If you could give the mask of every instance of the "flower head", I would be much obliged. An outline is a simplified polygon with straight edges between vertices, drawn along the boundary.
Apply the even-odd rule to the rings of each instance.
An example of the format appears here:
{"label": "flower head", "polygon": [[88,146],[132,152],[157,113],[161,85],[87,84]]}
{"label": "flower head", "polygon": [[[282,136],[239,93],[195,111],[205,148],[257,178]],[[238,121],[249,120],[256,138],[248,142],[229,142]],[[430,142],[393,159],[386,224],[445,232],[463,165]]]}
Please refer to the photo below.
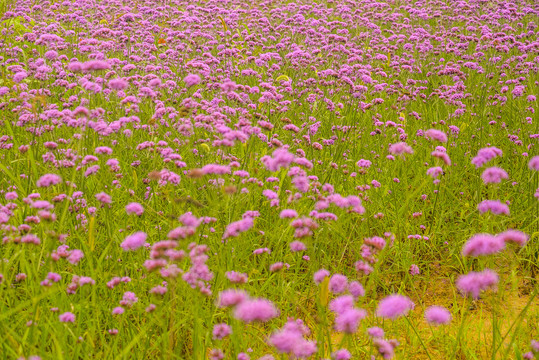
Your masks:
{"label": "flower head", "polygon": [[146,243],[147,235],[146,233],[142,232],[137,232],[129,236],[121,243],[121,247],[126,251],[132,250],[130,251],[132,251],[136,250],[141,247]]}
{"label": "flower head", "polygon": [[430,306],[425,312],[425,318],[430,324],[437,325],[446,324],[450,322],[451,320],[451,315],[449,311],[445,308],[440,306]]}
{"label": "flower head", "polygon": [[395,294],[387,297],[380,301],[376,313],[377,315],[386,318],[393,319],[407,314],[409,310],[413,309],[415,305],[408,297],[401,295]]}

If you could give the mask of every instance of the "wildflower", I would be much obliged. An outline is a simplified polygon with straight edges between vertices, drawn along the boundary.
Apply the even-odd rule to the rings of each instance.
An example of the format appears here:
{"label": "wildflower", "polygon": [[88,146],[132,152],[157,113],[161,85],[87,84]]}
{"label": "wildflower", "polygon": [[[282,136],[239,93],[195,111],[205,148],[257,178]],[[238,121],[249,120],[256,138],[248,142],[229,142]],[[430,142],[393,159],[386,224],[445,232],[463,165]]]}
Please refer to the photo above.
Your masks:
{"label": "wildflower", "polygon": [[247,217],[247,218],[234,222],[230,223],[225,230],[225,231],[222,238],[226,239],[232,236],[238,236],[239,234],[248,230],[254,225],[253,219],[251,217]]}
{"label": "wildflower", "polygon": [[191,87],[200,83],[201,81],[201,77],[195,74],[188,74],[184,79],[184,81],[187,87]]}
{"label": "wildflower", "polygon": [[111,197],[107,194],[103,192],[101,192],[95,195],[95,196],[97,200],[103,204],[109,204],[112,202]]}
{"label": "wildflower", "polygon": [[295,218],[299,215],[298,214],[295,210],[291,209],[284,209],[286,210],[282,210],[280,214],[280,218]]}
{"label": "wildflower", "polygon": [[330,278],[329,285],[329,290],[334,293],[337,294],[344,292],[346,289],[348,284],[348,280],[346,276],[339,274],[335,274]]}
{"label": "wildflower", "polygon": [[73,323],[75,320],[75,316],[73,313],[69,312],[65,312],[65,313],[59,315],[59,318],[60,322],[69,322]]}
{"label": "wildflower", "polygon": [[529,239],[528,235],[520,231],[516,230],[511,230],[511,229],[497,235],[497,239],[498,237],[503,243],[511,242],[515,243],[521,246],[524,246],[528,240]]}
{"label": "wildflower", "polygon": [[132,251],[136,250],[145,244],[147,237],[146,233],[142,232],[137,232],[129,236],[121,243],[121,247],[126,251],[132,250],[130,251]]}
{"label": "wildflower", "polygon": [[502,179],[508,179],[508,174],[502,169],[498,167],[492,167],[485,169],[481,176],[482,179],[485,184],[494,183],[500,183]]}
{"label": "wildflower", "polygon": [[111,89],[119,91],[126,89],[128,86],[128,82],[122,79],[113,79],[109,81],[108,85]]}
{"label": "wildflower", "polygon": [[351,355],[349,351],[346,349],[341,349],[336,351],[331,355],[331,356],[333,360],[349,360],[351,359]]}
{"label": "wildflower", "polygon": [[502,203],[498,200],[485,200],[480,203],[479,203],[477,208],[481,214],[490,211],[494,214],[498,215],[502,214],[509,215],[510,213],[509,208],[506,204]]}
{"label": "wildflower", "polygon": [[353,296],[349,295],[343,295],[331,300],[331,301],[329,305],[329,309],[337,314],[342,313],[349,309],[353,307],[355,300]]}
{"label": "wildflower", "polygon": [[482,166],[491,160],[499,156],[502,156],[502,151],[499,149],[495,147],[487,147],[479,150],[477,156],[472,159],[472,164],[476,166],[478,168]]}
{"label": "wildflower", "polygon": [[535,340],[531,340],[531,347],[533,352],[535,353],[539,353],[539,341]]}
{"label": "wildflower", "polygon": [[369,337],[374,338],[383,338],[384,336],[384,330],[378,327],[372,327],[367,329],[367,333]]}
{"label": "wildflower", "polygon": [[536,156],[535,156],[530,160],[528,165],[531,170],[539,171],[539,155],[538,155]]}
{"label": "wildflower", "polygon": [[442,151],[435,151],[431,153],[432,156],[438,158],[442,159],[446,165],[450,166],[451,165],[451,161],[447,153]]}
{"label": "wildflower", "polygon": [[131,307],[134,303],[138,302],[138,297],[136,297],[135,293],[128,291],[124,293],[121,301],[120,302],[121,305]]}
{"label": "wildflower", "polygon": [[457,288],[465,295],[470,295],[475,299],[479,298],[480,292],[491,288],[497,284],[499,280],[498,275],[493,271],[489,269],[486,269],[481,272],[471,272],[465,275],[462,275],[457,279],[456,284]]}
{"label": "wildflower", "polygon": [[222,350],[220,349],[213,349],[210,351],[209,358],[211,360],[220,360],[224,359],[224,354]]}
{"label": "wildflower", "polygon": [[360,320],[364,319],[367,315],[366,311],[362,309],[349,308],[344,311],[340,313],[338,313],[335,319],[335,330],[352,334],[356,332],[359,325]]}
{"label": "wildflower", "polygon": [[324,279],[325,278],[330,276],[330,272],[328,270],[324,269],[321,269],[316,272],[315,273],[313,277],[314,279],[314,281],[317,285],[321,283]]}
{"label": "wildflower", "polygon": [[228,336],[232,333],[232,330],[230,326],[224,323],[222,323],[214,325],[212,333],[214,341],[215,340],[220,340]]}
{"label": "wildflower", "polygon": [[376,313],[377,315],[386,318],[393,319],[407,314],[409,310],[413,309],[415,305],[410,299],[402,295],[395,294],[387,297],[380,301]]}
{"label": "wildflower", "polygon": [[129,215],[134,214],[138,216],[140,216],[143,214],[144,210],[143,206],[141,204],[134,202],[127,204],[125,208],[127,214]]}
{"label": "wildflower", "polygon": [[487,234],[476,234],[469,239],[462,249],[462,256],[476,256],[489,255],[497,253],[504,249],[505,245],[504,241],[500,237]]}
{"label": "wildflower", "polygon": [[237,305],[242,302],[248,298],[247,293],[241,290],[229,289],[230,290],[225,290],[220,293],[217,302],[217,306],[222,307],[228,307]]}
{"label": "wildflower", "polygon": [[94,165],[87,168],[84,174],[85,177],[89,177],[89,176],[94,174],[98,172],[100,168],[100,166],[98,165]]}
{"label": "wildflower", "polygon": [[349,283],[348,287],[348,291],[356,298],[360,297],[365,295],[365,291],[362,285],[357,281],[353,281]]}
{"label": "wildflower", "polygon": [[236,307],[234,311],[234,316],[238,319],[248,323],[256,321],[265,322],[269,321],[273,318],[278,316],[278,312],[273,303],[268,300],[264,299],[248,299],[239,303]]}
{"label": "wildflower", "polygon": [[226,272],[225,275],[232,283],[246,283],[248,279],[248,278],[247,274],[234,271],[228,271],[230,272]]}
{"label": "wildflower", "polygon": [[389,152],[394,155],[401,155],[406,153],[410,154],[414,154],[412,148],[405,143],[403,142],[398,142],[400,143],[392,144],[389,148]]}
{"label": "wildflower", "polygon": [[308,329],[306,328],[301,320],[294,320],[290,319],[284,326],[283,328],[270,336],[269,343],[276,348],[279,353],[287,353],[294,356],[296,358],[307,358],[314,354],[317,350],[316,343],[308,340],[304,339],[304,335],[308,335],[309,333]]}
{"label": "wildflower", "polygon": [[425,136],[430,139],[432,139],[443,143],[447,142],[447,135],[442,131],[434,129],[430,129],[425,132]]}
{"label": "wildflower", "polygon": [[416,264],[412,264],[409,270],[409,273],[412,275],[418,275],[420,272],[419,268]]}
{"label": "wildflower", "polygon": [[156,286],[149,290],[150,294],[162,295],[166,294],[168,290],[167,287],[161,286]]}
{"label": "wildflower", "polygon": [[280,270],[286,265],[282,262],[277,262],[270,265],[269,270],[271,272],[275,272]]}
{"label": "wildflower", "polygon": [[358,167],[363,168],[369,168],[371,165],[372,164],[371,161],[363,159],[360,159],[356,164]]}
{"label": "wildflower", "polygon": [[82,64],[82,69],[86,71],[94,71],[110,69],[111,65],[107,62],[102,60],[91,60]]}
{"label": "wildflower", "polygon": [[440,167],[432,167],[427,170],[427,175],[432,176],[430,177],[436,178],[441,174],[443,173],[443,169]]}
{"label": "wildflower", "polygon": [[307,249],[304,243],[300,241],[292,241],[294,242],[290,243],[290,248],[292,252],[295,252],[304,251]]}
{"label": "wildflower", "polygon": [[384,340],[384,339],[377,338],[373,340],[373,344],[377,349],[380,355],[385,359],[390,359],[395,355],[394,348],[395,350],[397,344],[393,342]]}
{"label": "wildflower", "polygon": [[66,259],[67,259],[67,261],[74,265],[77,265],[84,256],[84,253],[80,250],[76,249],[71,251],[70,252]]}
{"label": "wildflower", "polygon": [[115,315],[119,315],[124,313],[125,309],[122,307],[116,307],[112,310],[112,314]]}
{"label": "wildflower", "polygon": [[40,177],[40,178],[36,183],[37,188],[38,187],[47,187],[59,184],[62,180],[58,175],[54,174],[47,174]]}
{"label": "wildflower", "polygon": [[435,325],[448,324],[451,320],[451,314],[446,308],[438,306],[430,306],[425,312],[425,318],[430,324]]}
{"label": "wildflower", "polygon": [[22,71],[15,73],[14,77],[13,75],[13,80],[15,83],[19,83],[23,80],[28,77],[28,74],[26,72]]}

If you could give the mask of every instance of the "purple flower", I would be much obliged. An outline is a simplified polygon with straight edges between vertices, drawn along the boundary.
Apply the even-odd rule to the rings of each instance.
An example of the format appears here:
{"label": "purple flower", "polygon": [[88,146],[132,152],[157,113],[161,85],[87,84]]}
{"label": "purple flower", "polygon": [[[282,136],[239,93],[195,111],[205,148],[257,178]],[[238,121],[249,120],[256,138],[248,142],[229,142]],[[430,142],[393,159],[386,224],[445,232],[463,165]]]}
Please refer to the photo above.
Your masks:
{"label": "purple flower", "polygon": [[360,297],[365,295],[365,291],[362,285],[357,281],[351,281],[348,286],[348,290],[352,296],[353,295],[356,298]]}
{"label": "purple flower", "polygon": [[201,81],[201,77],[195,74],[188,74],[184,79],[184,81],[187,87],[191,87],[200,83]]}
{"label": "purple flower", "polygon": [[112,314],[115,315],[119,315],[124,313],[125,309],[123,307],[119,306],[120,307],[116,307],[112,310]]}
{"label": "purple flower", "polygon": [[230,174],[231,172],[230,167],[225,165],[212,164],[208,164],[208,165],[203,166],[201,170],[203,174],[214,174],[219,175]]}
{"label": "purple flower", "polygon": [[489,269],[486,269],[481,272],[471,272],[465,275],[462,275],[457,279],[456,284],[457,288],[465,295],[470,295],[475,299],[479,298],[480,292],[488,289],[494,286],[498,283],[499,279],[497,273]]}
{"label": "purple flower", "polygon": [[284,209],[286,210],[282,210],[280,214],[280,218],[295,218],[299,215],[298,214],[295,210],[291,209]]}
{"label": "purple flower", "polygon": [[497,157],[502,156],[502,151],[499,149],[495,147],[487,147],[479,150],[477,156],[472,159],[471,163],[477,167],[478,168],[482,166],[491,160]]}
{"label": "purple flower", "polygon": [[351,355],[349,351],[346,349],[341,349],[336,351],[331,355],[332,359],[337,360],[349,360],[351,359]]}
{"label": "purple flower", "polygon": [[482,179],[485,184],[494,183],[500,183],[502,179],[508,179],[508,175],[506,171],[498,167],[492,167],[485,169],[481,176]]}
{"label": "purple flower", "polygon": [[338,313],[335,319],[335,330],[352,334],[356,332],[359,325],[360,320],[364,319],[367,315],[366,311],[362,309],[349,308],[344,311],[340,313]]}
{"label": "purple flower", "polygon": [[497,235],[497,236],[503,243],[511,242],[515,243],[521,246],[524,246],[528,240],[529,239],[528,235],[520,231],[511,229]]}
{"label": "purple flower", "polygon": [[372,327],[367,329],[367,334],[372,338],[383,338],[384,336],[384,331],[382,328],[376,327]]}
{"label": "purple flower", "polygon": [[60,322],[69,322],[73,323],[75,320],[75,316],[73,313],[69,312],[65,312],[65,313],[59,315],[59,318]]}
{"label": "purple flower", "polygon": [[28,74],[26,72],[22,71],[15,73],[14,77],[13,75],[13,80],[15,83],[19,83],[23,80],[28,77]]}
{"label": "purple flower", "polygon": [[59,184],[62,180],[58,175],[54,174],[47,174],[40,177],[40,178],[36,183],[37,188],[38,187],[47,187]]}
{"label": "purple flower", "polygon": [[304,325],[302,321],[290,319],[281,330],[271,335],[269,339],[269,343],[276,348],[278,352],[291,354],[295,358],[306,358],[312,356],[317,350],[316,343],[308,340],[304,339],[304,335],[309,335],[309,330]]}
{"label": "purple flower", "polygon": [[328,270],[324,269],[319,269],[313,276],[314,281],[316,284],[320,284],[325,278],[330,276],[330,272]]}
{"label": "purple flower", "polygon": [[451,165],[451,161],[447,153],[443,151],[438,151],[438,150],[433,152],[430,154],[434,157],[442,159],[446,165],[450,166]]}
{"label": "purple flower", "polygon": [[353,296],[349,295],[342,295],[332,300],[329,304],[329,309],[337,314],[342,313],[351,308],[354,306],[355,300]]}
{"label": "purple flower", "polygon": [[432,167],[427,170],[427,175],[432,176],[430,177],[436,178],[441,174],[443,173],[443,169],[440,167]]}
{"label": "purple flower", "polygon": [[133,202],[126,205],[125,209],[127,214],[129,215],[134,214],[138,216],[140,216],[143,214],[144,210],[143,206],[140,204],[136,202]]}
{"label": "purple flower", "polygon": [[396,318],[407,314],[410,310],[414,308],[415,304],[407,297],[402,295],[395,294],[387,297],[380,301],[376,312],[377,316],[378,316],[390,319],[396,319]]}
{"label": "purple flower", "polygon": [[146,243],[147,235],[146,233],[142,232],[137,232],[129,236],[121,243],[121,247],[126,251],[132,250],[130,251],[132,251],[136,250],[141,247]]}
{"label": "purple flower", "polygon": [[346,289],[348,284],[348,280],[346,276],[339,274],[335,274],[330,278],[329,285],[329,290],[334,293],[337,294],[344,292]]}
{"label": "purple flower", "polygon": [[111,89],[119,91],[126,89],[128,86],[128,82],[122,79],[113,79],[109,81],[108,85]]}
{"label": "purple flower", "polygon": [[232,333],[232,330],[230,326],[225,323],[222,323],[214,325],[212,333],[214,341],[215,339],[220,340],[228,336]]}
{"label": "purple flower", "polygon": [[87,168],[84,174],[85,177],[87,177],[96,173],[99,171],[100,167],[99,165],[94,165]]}
{"label": "purple flower", "polygon": [[264,299],[246,299],[237,305],[234,311],[234,317],[238,319],[248,323],[256,321],[262,322],[266,322],[278,316],[278,312],[273,303],[268,300]]}
{"label": "purple flower", "polygon": [[444,143],[448,142],[447,141],[447,135],[442,131],[434,129],[430,129],[425,132],[425,136],[430,139],[431,139]]}
{"label": "purple flower", "polygon": [[226,272],[225,275],[229,281],[230,281],[233,283],[246,283],[248,280],[248,276],[247,274],[234,271],[228,271],[230,272]]}
{"label": "purple flower", "polygon": [[67,258],[67,261],[74,265],[77,265],[84,256],[84,253],[80,250],[77,249],[72,251],[71,250]]}
{"label": "purple flower", "polygon": [[371,161],[363,159],[360,159],[356,164],[358,167],[363,168],[369,168],[371,165],[372,164]]}
{"label": "purple flower", "polygon": [[406,153],[410,154],[414,154],[412,148],[405,143],[403,142],[398,142],[400,143],[392,144],[389,148],[389,152],[394,155],[401,155]]}
{"label": "purple flower", "polygon": [[416,264],[412,264],[409,270],[409,273],[412,275],[416,275],[420,274],[420,272],[419,268]]}
{"label": "purple flower", "polygon": [[539,171],[539,155],[537,156],[535,156],[530,160],[528,165],[531,170]]}
{"label": "purple flower", "polygon": [[221,292],[218,297],[217,306],[222,307],[226,307],[235,306],[246,300],[248,298],[247,293],[241,290],[232,289],[228,289]]}
{"label": "purple flower", "polygon": [[539,341],[535,340],[531,340],[531,347],[533,352],[535,353],[539,353]]}
{"label": "purple flower", "polygon": [[106,70],[111,68],[111,66],[108,62],[101,60],[91,60],[82,64],[82,69],[86,71],[91,71]]}
{"label": "purple flower", "polygon": [[398,343],[393,342],[391,341],[387,341],[383,339],[381,339],[377,338],[373,340],[373,344],[377,349],[380,355],[385,359],[390,359],[395,355],[394,350]]}
{"label": "purple flower", "polygon": [[259,160],[265,165],[266,169],[273,172],[277,171],[282,167],[286,168],[294,161],[295,157],[293,154],[289,153],[287,149],[279,148],[272,153],[272,157],[268,156],[264,156]]}
{"label": "purple flower", "polygon": [[226,239],[233,236],[234,237],[238,236],[239,234],[248,230],[254,226],[253,218],[249,217],[245,217],[247,218],[234,222],[230,223],[225,230],[225,231],[222,238]]}
{"label": "purple flower", "polygon": [[292,252],[295,252],[304,251],[307,249],[304,243],[300,241],[292,241],[294,242],[290,243],[290,248]]}
{"label": "purple flower", "polygon": [[111,197],[107,194],[103,192],[102,192],[95,195],[96,199],[103,204],[109,204],[112,202]]}
{"label": "purple flower", "polygon": [[500,237],[488,234],[476,234],[469,239],[462,249],[462,256],[476,256],[489,255],[497,253],[504,249],[505,245],[504,241]]}
{"label": "purple flower", "polygon": [[430,324],[435,325],[448,324],[451,320],[451,315],[449,311],[445,308],[440,306],[430,306],[425,312],[425,318]]}
{"label": "purple flower", "polygon": [[491,211],[493,214],[498,215],[502,214],[509,215],[510,213],[509,207],[505,204],[498,200],[485,200],[480,203],[479,203],[477,209],[478,207],[479,212],[482,214],[486,212]]}

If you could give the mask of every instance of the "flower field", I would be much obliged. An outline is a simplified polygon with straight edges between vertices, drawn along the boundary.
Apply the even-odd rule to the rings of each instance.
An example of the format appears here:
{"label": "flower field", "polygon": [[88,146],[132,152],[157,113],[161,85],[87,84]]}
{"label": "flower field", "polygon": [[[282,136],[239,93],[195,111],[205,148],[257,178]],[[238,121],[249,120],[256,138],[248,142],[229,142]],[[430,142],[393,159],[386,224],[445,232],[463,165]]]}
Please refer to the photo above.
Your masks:
{"label": "flower field", "polygon": [[1,1],[0,16],[0,359],[263,359],[539,359],[539,3],[532,0],[385,0],[297,0],[91,0]]}

